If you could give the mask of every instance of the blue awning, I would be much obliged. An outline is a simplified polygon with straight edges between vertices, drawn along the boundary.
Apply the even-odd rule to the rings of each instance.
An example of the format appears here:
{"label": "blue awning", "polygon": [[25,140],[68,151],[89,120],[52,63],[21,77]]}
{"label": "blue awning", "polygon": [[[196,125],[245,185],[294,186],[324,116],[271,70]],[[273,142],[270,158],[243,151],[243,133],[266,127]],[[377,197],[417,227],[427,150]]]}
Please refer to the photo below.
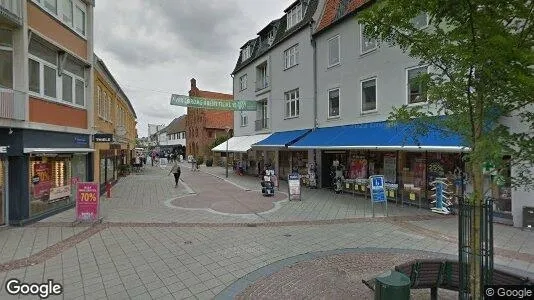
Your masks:
{"label": "blue awning", "polygon": [[297,130],[280,132],[276,132],[271,135],[265,139],[259,142],[252,145],[252,147],[286,147],[298,141],[304,136],[312,130],[310,129],[305,129],[301,130]]}
{"label": "blue awning", "polygon": [[468,151],[468,149],[457,134],[446,133],[436,128],[428,128],[427,134],[423,136],[418,136],[414,135],[415,126],[408,124],[400,124],[392,125],[385,122],[379,122],[351,125],[322,128],[316,129],[294,144],[289,146],[289,148],[296,149],[359,149],[425,151],[456,152]]}

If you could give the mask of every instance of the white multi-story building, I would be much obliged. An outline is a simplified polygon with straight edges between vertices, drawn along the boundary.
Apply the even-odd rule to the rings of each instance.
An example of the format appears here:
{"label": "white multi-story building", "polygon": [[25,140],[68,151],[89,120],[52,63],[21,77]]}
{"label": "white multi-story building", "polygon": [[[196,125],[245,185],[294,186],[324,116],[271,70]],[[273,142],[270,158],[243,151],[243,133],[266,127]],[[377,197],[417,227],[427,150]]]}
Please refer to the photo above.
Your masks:
{"label": "white multi-story building", "polygon": [[[364,1],[348,0],[334,0],[314,1],[295,1],[285,10],[286,16],[272,22],[258,33],[258,37],[244,44],[233,74],[234,95],[236,100],[255,100],[258,104],[257,112],[235,112],[235,135],[229,142],[231,152],[241,152],[240,158],[250,163],[253,172],[264,163],[273,163],[277,173],[283,180],[290,169],[298,167],[302,174],[307,163],[313,162],[316,166],[320,186],[327,187],[331,185],[331,166],[337,159],[344,167],[345,189],[365,191],[364,185],[357,182],[367,181],[370,175],[384,174],[386,182],[398,187],[389,195],[409,204],[427,206],[432,181],[438,177],[448,177],[453,183],[462,167],[462,152],[466,150],[460,137],[456,135],[443,135],[435,128],[430,128],[426,136],[413,138],[410,125],[387,126],[386,121],[393,108],[401,105],[429,107],[422,86],[417,80],[419,74],[428,72],[428,67],[397,48],[382,44],[365,36],[358,20],[359,12],[372,4]],[[524,191],[513,192],[506,186],[495,190],[495,215],[499,220],[521,226],[523,206],[534,206],[532,194]],[[424,30],[428,25],[427,14],[420,14],[411,21]],[[218,145],[216,151],[224,151],[224,145]]]}
{"label": "white multi-story building", "polygon": [[[229,152],[240,152],[239,158],[246,162],[250,172],[256,172],[267,164],[273,164],[276,172],[284,176],[290,172],[290,157],[307,158],[308,154],[293,153],[286,146],[301,137],[314,127],[314,71],[313,67],[314,53],[311,40],[315,21],[320,15],[323,0],[300,0],[294,2],[284,10],[285,16],[273,21],[258,32],[258,36],[244,44],[241,48],[239,59],[233,72],[233,92],[235,100],[252,100],[257,102],[257,110],[253,112],[236,112],[234,116],[234,136],[229,142]],[[221,146],[214,150],[225,151],[225,147]]]}

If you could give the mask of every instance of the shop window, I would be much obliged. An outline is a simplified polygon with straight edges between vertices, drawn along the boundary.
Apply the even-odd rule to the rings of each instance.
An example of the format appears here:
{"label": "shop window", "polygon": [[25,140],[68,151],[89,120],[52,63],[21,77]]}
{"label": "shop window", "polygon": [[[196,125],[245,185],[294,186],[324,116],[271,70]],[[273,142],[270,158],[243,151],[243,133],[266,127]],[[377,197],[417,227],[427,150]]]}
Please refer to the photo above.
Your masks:
{"label": "shop window", "polygon": [[504,166],[502,169],[498,170],[496,175],[492,176],[492,196],[494,200],[494,210],[496,213],[500,213],[508,215],[511,215],[511,174],[510,157],[504,157]]}
{"label": "shop window", "polygon": [[29,180],[30,190],[30,216],[33,217],[54,209],[56,209],[70,204],[74,201],[71,183],[72,173],[71,164],[72,158],[70,155],[64,156],[59,155],[55,157],[31,157],[30,160]]}
{"label": "shop window", "polygon": [[7,182],[6,181],[7,176],[5,175],[6,169],[4,165],[4,161],[0,158],[0,225],[4,225],[5,223],[5,216],[6,208],[5,210],[6,202],[5,187]]}

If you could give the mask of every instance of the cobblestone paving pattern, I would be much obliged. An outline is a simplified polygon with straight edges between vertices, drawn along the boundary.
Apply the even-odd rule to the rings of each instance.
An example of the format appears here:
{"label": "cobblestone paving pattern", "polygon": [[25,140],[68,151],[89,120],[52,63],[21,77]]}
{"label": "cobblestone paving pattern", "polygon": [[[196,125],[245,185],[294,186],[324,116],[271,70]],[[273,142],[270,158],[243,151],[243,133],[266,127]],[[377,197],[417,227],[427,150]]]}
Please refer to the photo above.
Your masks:
{"label": "cobblestone paving pattern", "polygon": [[[299,262],[293,265],[285,267],[279,271],[267,277],[261,278],[234,298],[239,300],[252,299],[337,299],[374,299],[374,292],[362,283],[362,279],[369,280],[386,271],[391,270],[397,265],[416,259],[433,258],[439,258],[434,256],[423,256],[419,254],[369,253],[348,253],[319,258],[309,261]],[[430,290],[411,290],[411,299],[430,299]],[[438,299],[458,299],[457,292],[440,290]]]}

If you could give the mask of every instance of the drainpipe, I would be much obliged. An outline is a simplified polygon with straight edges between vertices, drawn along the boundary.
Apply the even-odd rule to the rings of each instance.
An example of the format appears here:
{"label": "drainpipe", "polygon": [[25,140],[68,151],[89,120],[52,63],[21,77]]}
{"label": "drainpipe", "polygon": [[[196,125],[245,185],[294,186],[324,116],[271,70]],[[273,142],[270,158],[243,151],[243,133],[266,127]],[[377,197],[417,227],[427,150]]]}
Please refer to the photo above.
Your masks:
{"label": "drainpipe", "polygon": [[313,86],[314,90],[313,101],[313,112],[314,110],[313,117],[313,130],[315,130],[317,126],[317,72],[317,54],[316,41],[313,36],[313,26],[314,22],[313,19],[310,23],[310,37],[313,50]]}

